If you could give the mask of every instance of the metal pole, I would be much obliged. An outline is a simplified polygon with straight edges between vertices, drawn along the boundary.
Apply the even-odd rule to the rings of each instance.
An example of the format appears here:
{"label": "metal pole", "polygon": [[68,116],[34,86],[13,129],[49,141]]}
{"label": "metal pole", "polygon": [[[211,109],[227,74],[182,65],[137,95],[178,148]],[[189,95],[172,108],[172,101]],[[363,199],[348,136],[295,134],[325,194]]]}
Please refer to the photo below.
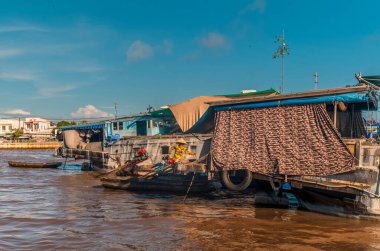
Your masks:
{"label": "metal pole", "polygon": [[334,101],[334,118],[333,122],[336,129],[337,123],[337,106],[338,102]]}
{"label": "metal pole", "polygon": [[317,89],[318,87],[318,78],[319,76],[317,72],[316,71],[314,75],[315,79],[314,84],[314,89]]}
{"label": "metal pole", "polygon": [[284,91],[284,58],[285,57],[281,56],[282,66],[282,79],[281,92],[283,95]]}
{"label": "metal pole", "polygon": [[284,31],[283,29],[282,40],[282,49],[281,53],[282,69],[282,81],[281,92],[283,95],[284,91],[284,51],[285,47],[284,40]]}
{"label": "metal pole", "polygon": [[115,119],[117,119],[117,109],[118,103],[115,102],[114,104],[115,110]]}

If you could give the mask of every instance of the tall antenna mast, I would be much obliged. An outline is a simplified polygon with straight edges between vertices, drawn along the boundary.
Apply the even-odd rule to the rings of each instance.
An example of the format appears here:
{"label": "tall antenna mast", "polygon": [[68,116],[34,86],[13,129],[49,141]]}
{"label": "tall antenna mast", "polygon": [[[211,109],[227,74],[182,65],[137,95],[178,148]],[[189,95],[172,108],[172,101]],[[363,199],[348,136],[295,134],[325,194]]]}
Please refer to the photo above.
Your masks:
{"label": "tall antenna mast", "polygon": [[315,79],[314,80],[314,89],[316,90],[318,87],[318,78],[319,76],[317,72],[316,71],[314,75],[313,75]]}
{"label": "tall antenna mast", "polygon": [[281,92],[283,95],[284,91],[284,52],[283,54],[285,47],[285,39],[284,30],[283,28],[282,38],[281,45],[282,49],[281,47],[282,53],[281,59],[282,69],[282,77]]}
{"label": "tall antenna mast", "polygon": [[284,30],[283,29],[282,36],[277,36],[274,42],[276,43],[280,43],[279,47],[278,47],[276,52],[273,55],[273,59],[280,57],[281,57],[282,73],[282,77],[281,88],[280,92],[283,93],[284,93],[284,57],[285,55],[289,55],[289,50],[285,40]]}
{"label": "tall antenna mast", "polygon": [[114,103],[115,113],[115,119],[117,119],[117,113],[118,103],[116,102]]}

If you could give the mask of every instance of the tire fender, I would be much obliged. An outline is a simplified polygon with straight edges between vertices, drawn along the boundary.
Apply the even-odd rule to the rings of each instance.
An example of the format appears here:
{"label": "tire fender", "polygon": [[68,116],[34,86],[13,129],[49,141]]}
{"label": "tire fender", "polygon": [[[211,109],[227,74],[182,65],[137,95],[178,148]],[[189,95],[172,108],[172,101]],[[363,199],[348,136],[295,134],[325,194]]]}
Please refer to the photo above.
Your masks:
{"label": "tire fender", "polygon": [[227,170],[223,170],[221,174],[221,180],[225,187],[226,187],[230,190],[237,191],[243,191],[249,187],[253,179],[252,172],[246,169],[244,170],[245,174],[244,178],[241,183],[237,184],[233,183],[230,178],[229,171]]}

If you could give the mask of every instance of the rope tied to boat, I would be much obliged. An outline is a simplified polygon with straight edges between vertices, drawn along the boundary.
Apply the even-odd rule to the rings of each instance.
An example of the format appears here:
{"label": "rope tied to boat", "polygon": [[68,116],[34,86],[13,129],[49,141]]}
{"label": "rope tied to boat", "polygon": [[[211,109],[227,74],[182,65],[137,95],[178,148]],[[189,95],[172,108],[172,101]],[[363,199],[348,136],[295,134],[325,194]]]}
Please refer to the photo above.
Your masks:
{"label": "rope tied to boat", "polygon": [[66,164],[67,162],[68,156],[66,156],[63,168],[64,170],[66,168]]}

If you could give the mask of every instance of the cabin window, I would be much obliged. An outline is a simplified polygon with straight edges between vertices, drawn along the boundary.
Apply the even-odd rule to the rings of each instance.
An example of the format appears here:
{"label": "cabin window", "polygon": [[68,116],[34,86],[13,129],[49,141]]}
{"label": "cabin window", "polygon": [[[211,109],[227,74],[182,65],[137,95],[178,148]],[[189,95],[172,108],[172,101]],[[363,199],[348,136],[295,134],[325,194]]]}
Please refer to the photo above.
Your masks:
{"label": "cabin window", "polygon": [[151,128],[151,122],[153,121],[149,120],[147,121],[148,123],[147,124],[148,128]]}
{"label": "cabin window", "polygon": [[9,129],[10,130],[12,130],[12,126],[10,124]]}
{"label": "cabin window", "polygon": [[155,127],[153,128],[158,127],[158,122],[156,121],[151,121],[153,122],[153,127]]}
{"label": "cabin window", "polygon": [[113,130],[117,130],[118,126],[117,128],[117,122],[113,122]]}
{"label": "cabin window", "polygon": [[6,131],[6,126],[2,126],[2,131]]}
{"label": "cabin window", "polygon": [[119,130],[123,130],[123,122],[119,122]]}
{"label": "cabin window", "polygon": [[163,154],[169,154],[169,146],[162,146],[161,149],[161,154],[165,155]]}
{"label": "cabin window", "polygon": [[190,151],[194,153],[196,153],[197,149],[197,146],[193,145],[190,147]]}

